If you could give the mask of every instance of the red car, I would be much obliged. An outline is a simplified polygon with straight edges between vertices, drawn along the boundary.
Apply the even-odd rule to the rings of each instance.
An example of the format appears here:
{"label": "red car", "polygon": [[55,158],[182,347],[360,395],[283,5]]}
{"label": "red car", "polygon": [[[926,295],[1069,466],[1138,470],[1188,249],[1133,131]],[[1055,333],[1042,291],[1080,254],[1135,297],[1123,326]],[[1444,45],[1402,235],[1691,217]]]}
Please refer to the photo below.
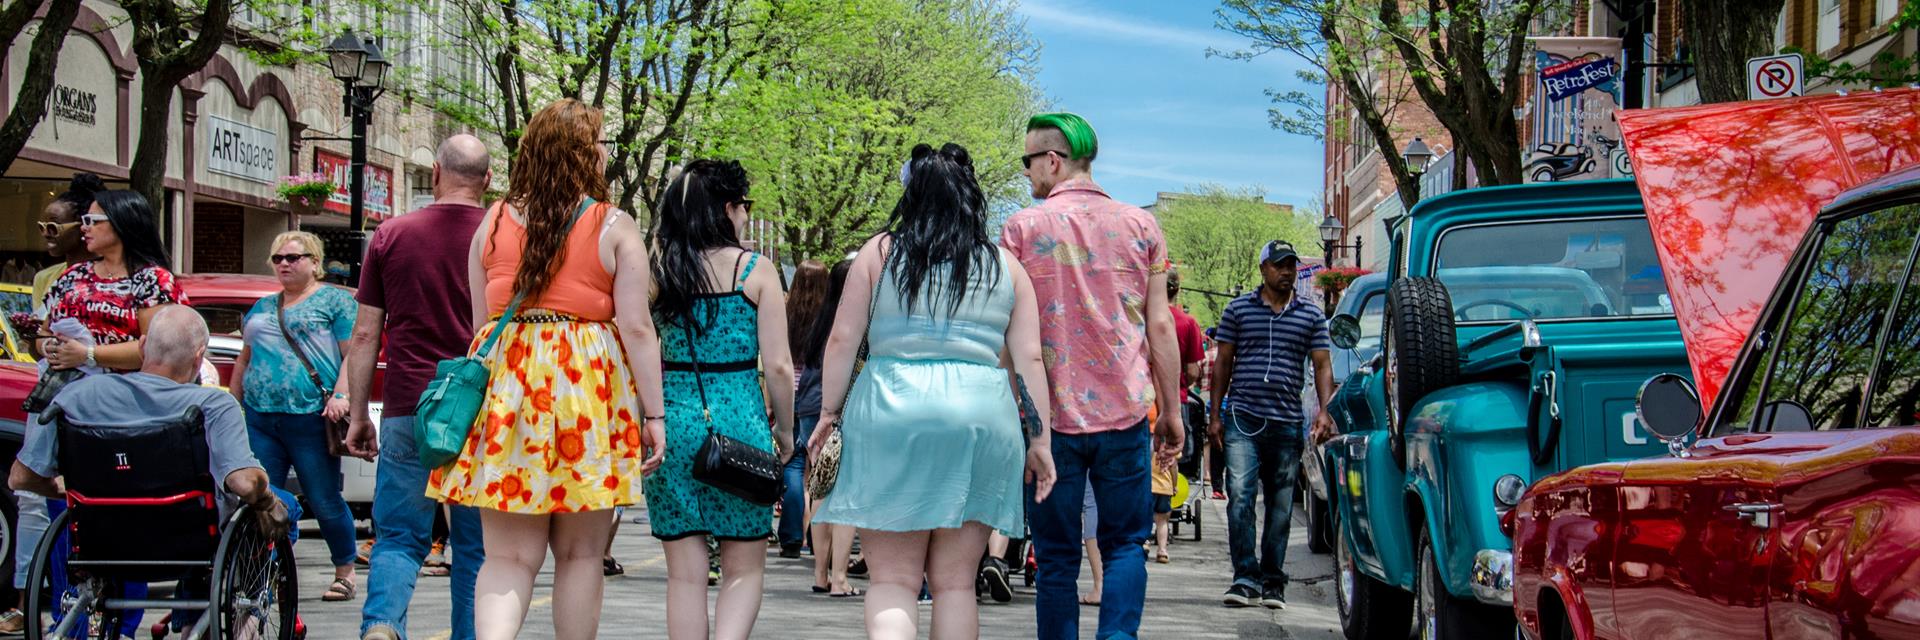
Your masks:
{"label": "red car", "polygon": [[1504,522],[1514,537],[1512,594],[1522,636],[1534,639],[1687,639],[1920,638],[1920,339],[1920,91],[1904,90],[1619,114],[1619,122],[1632,158],[1699,387],[1675,375],[1656,376],[1642,388],[1636,415],[1648,431],[1668,441],[1672,456],[1582,467],[1538,481]]}

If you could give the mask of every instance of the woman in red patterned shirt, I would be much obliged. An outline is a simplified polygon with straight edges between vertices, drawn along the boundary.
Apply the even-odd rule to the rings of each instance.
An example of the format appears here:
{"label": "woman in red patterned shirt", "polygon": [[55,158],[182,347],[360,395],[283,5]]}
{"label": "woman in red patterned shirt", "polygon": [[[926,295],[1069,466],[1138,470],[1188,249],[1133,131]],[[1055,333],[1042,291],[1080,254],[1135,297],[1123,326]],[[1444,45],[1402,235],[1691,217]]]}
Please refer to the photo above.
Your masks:
{"label": "woman in red patterned shirt", "polygon": [[78,319],[92,335],[94,346],[74,339],[43,334],[42,348],[50,367],[55,370],[90,367],[121,371],[137,370],[142,363],[138,341],[160,304],[189,303],[172,273],[165,266],[170,262],[158,231],[154,214],[143,196],[133,191],[116,190],[97,193],[92,207],[80,218],[82,238],[87,250],[98,258],[73,264],[50,286],[45,299],[49,326],[64,318]]}

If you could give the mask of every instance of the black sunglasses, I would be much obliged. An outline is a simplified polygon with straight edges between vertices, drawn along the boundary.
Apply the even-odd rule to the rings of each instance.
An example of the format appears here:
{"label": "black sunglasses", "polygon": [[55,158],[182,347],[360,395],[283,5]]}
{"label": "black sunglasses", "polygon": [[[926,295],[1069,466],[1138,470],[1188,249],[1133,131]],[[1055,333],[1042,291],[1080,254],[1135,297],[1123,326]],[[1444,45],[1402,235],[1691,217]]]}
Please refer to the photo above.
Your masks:
{"label": "black sunglasses", "polygon": [[1033,160],[1038,157],[1049,154],[1059,154],[1065,157],[1066,153],[1055,150],[1045,150],[1024,155],[1021,158],[1023,168],[1030,168]]}
{"label": "black sunglasses", "polygon": [[745,208],[747,214],[751,214],[755,201],[748,198],[742,198],[736,201],[736,202]]}
{"label": "black sunglasses", "polygon": [[274,264],[290,264],[298,261],[304,258],[312,258],[313,254],[301,253],[296,254],[275,254],[270,256],[270,261]]}

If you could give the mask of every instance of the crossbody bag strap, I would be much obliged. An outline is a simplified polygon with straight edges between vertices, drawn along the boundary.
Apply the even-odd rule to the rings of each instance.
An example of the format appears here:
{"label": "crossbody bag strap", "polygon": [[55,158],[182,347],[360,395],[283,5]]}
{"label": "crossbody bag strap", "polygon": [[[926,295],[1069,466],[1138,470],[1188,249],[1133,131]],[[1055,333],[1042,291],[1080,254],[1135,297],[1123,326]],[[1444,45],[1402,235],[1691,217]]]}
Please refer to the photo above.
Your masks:
{"label": "crossbody bag strap", "polygon": [[[284,292],[275,299],[276,319],[285,341],[289,344],[297,359],[303,366],[312,384],[325,396],[328,390],[324,386],[316,369],[302,347],[294,338],[290,331],[285,319]],[[326,285],[315,285],[321,287]],[[316,290],[314,294],[320,293]]]}
{"label": "crossbody bag strap", "polygon": [[[528,292],[522,291],[516,293],[498,322],[496,328],[477,351],[476,356],[482,359],[490,358],[493,349],[501,336],[513,321]],[[563,227],[560,232],[564,242],[574,226],[588,209],[598,202],[591,197],[585,197],[573,215]],[[509,215],[506,204],[500,204],[499,216]],[[493,223],[497,227],[499,221],[497,216]]]}
{"label": "crossbody bag strap", "polygon": [[[868,337],[871,333],[871,325],[877,306],[877,301],[880,291],[880,285],[886,276],[886,264],[887,254],[884,242],[879,248],[881,259],[880,273],[876,278],[870,298],[867,328],[863,335],[857,360],[864,360],[868,356],[869,342]],[[842,401],[839,409],[843,415],[846,408],[846,404],[850,397],[852,386],[857,377],[857,367],[850,369],[849,380],[842,397]]]}
{"label": "crossbody bag strap", "polygon": [[704,387],[704,377],[698,352],[696,339],[689,326],[690,319],[682,318],[681,327],[687,339],[696,381],[696,385],[701,401],[703,417],[708,427],[709,434],[715,433],[711,417],[710,407]]}

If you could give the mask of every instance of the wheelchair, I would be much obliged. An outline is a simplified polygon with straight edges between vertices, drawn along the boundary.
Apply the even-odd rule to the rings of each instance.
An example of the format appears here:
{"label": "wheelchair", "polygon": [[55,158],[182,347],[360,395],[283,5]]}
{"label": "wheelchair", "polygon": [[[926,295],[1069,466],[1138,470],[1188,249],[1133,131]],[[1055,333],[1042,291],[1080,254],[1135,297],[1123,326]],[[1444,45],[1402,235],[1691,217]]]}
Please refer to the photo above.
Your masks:
{"label": "wheelchair", "polygon": [[[297,618],[297,574],[291,545],[285,537],[270,540],[244,505],[222,520],[219,511],[219,481],[207,472],[209,455],[202,412],[196,407],[179,416],[136,427],[99,427],[72,423],[56,406],[41,418],[44,426],[56,425],[57,460],[66,484],[66,509],[55,518],[36,550],[29,573],[26,638],[118,638],[130,615],[135,626],[143,609],[173,610],[170,618],[186,640],[295,640],[305,633]],[[177,581],[181,586],[167,599],[128,597],[128,585]],[[68,586],[55,592],[54,573],[63,567]],[[57,619],[54,629],[44,628],[43,613]],[[167,625],[155,625],[154,638],[163,637]],[[58,563],[56,551],[65,551],[64,563]]]}

